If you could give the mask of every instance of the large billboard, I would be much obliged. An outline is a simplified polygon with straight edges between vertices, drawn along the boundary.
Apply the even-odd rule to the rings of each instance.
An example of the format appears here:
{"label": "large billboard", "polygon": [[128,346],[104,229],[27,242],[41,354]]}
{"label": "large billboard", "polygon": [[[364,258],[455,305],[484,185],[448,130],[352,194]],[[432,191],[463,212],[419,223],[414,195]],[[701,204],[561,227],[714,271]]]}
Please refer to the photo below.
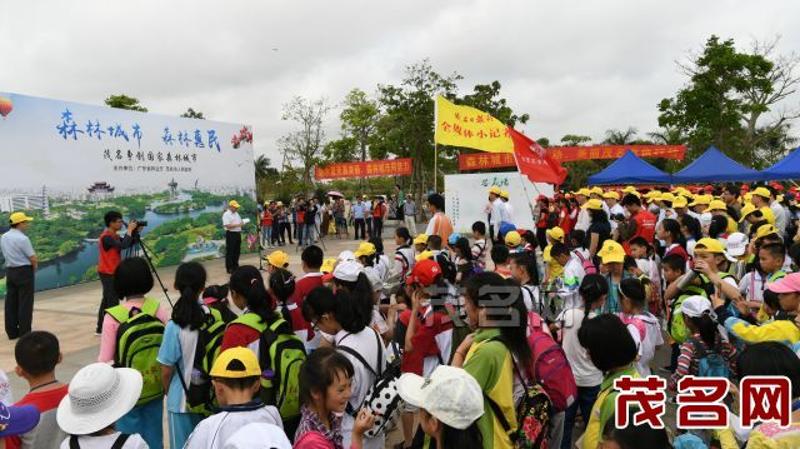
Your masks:
{"label": "large billboard", "polygon": [[[251,128],[245,125],[159,115],[0,92],[0,232],[6,232],[10,212],[23,211],[34,217],[29,234],[40,262],[36,277],[36,290],[50,289],[96,279],[97,239],[104,227],[103,216],[109,210],[121,211],[126,219],[147,220],[147,225],[140,233],[157,266],[172,265],[188,260],[220,257],[224,252],[224,231],[221,225],[221,216],[228,200],[236,198],[243,207],[240,213],[255,223],[255,185]],[[0,295],[5,293],[5,278],[0,280]],[[245,247],[254,239],[243,239]],[[248,232],[255,232],[252,223]]]}

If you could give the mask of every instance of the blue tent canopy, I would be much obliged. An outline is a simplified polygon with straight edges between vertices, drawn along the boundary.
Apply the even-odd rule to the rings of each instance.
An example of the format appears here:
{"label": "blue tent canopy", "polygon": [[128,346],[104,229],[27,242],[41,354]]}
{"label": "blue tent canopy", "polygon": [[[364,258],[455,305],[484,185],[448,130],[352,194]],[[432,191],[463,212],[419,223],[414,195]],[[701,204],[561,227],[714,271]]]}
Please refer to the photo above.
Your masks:
{"label": "blue tent canopy", "polygon": [[701,156],[683,169],[671,176],[673,183],[678,184],[705,182],[727,182],[756,181],[762,179],[762,174],[752,168],[748,168],[741,165],[728,157],[714,146],[710,146]]}
{"label": "blue tent canopy", "polygon": [[766,169],[761,172],[763,180],[783,180],[800,179],[800,147],[798,147],[789,154],[783,159],[772,166]]}
{"label": "blue tent canopy", "polygon": [[671,181],[670,175],[660,170],[637,156],[629,149],[623,156],[598,173],[588,178],[589,185],[607,185],[630,184],[669,184]]}

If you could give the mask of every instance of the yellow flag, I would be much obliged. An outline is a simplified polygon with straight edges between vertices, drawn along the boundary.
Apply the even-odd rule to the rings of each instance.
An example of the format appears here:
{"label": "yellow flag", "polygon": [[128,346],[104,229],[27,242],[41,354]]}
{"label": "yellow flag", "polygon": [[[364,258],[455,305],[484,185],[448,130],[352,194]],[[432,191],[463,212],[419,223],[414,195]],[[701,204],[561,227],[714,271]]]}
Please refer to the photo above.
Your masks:
{"label": "yellow flag", "polygon": [[506,125],[490,115],[479,110],[468,106],[455,105],[439,95],[436,100],[436,126],[434,139],[437,144],[470,148],[482,151],[496,153],[513,153],[514,145]]}

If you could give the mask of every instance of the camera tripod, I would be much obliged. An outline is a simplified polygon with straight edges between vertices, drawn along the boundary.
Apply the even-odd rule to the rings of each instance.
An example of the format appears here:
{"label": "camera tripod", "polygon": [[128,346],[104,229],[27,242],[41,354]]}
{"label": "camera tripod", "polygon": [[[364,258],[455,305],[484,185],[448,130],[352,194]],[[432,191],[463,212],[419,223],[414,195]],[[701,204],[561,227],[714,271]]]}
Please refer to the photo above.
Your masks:
{"label": "camera tripod", "polygon": [[141,253],[162,290],[163,293],[171,307],[175,307],[169,295],[168,290],[161,278],[154,264],[150,255],[150,251],[142,240],[139,230],[135,230],[132,235],[132,245],[128,250],[129,252],[127,257],[132,257],[137,256]]}

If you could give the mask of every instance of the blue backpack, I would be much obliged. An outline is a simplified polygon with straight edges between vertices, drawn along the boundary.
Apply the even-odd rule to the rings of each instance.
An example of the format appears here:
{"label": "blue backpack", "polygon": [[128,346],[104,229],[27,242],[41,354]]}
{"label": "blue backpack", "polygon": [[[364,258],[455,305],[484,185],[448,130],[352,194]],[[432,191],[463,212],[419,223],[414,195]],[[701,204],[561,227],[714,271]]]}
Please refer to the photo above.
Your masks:
{"label": "blue backpack", "polygon": [[704,343],[696,339],[690,339],[694,347],[695,355],[698,361],[698,368],[697,377],[716,377],[731,378],[731,372],[727,362],[719,353],[707,350]]}

